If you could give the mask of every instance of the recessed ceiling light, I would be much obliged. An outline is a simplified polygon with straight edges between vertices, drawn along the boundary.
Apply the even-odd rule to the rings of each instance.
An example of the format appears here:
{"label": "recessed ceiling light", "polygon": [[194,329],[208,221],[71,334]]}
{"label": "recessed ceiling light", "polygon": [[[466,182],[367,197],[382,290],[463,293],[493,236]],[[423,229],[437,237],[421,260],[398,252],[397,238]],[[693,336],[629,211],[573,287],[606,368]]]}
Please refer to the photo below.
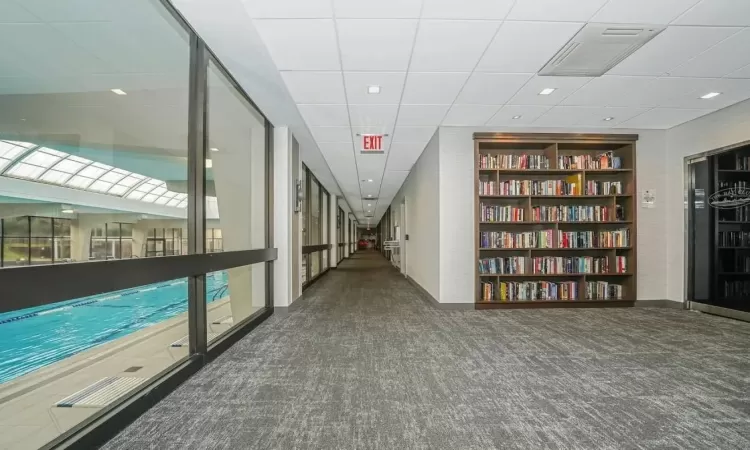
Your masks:
{"label": "recessed ceiling light", "polygon": [[210,148],[210,150],[214,152],[218,152],[220,150],[217,148]]}
{"label": "recessed ceiling light", "polygon": [[608,117],[604,118],[604,121],[610,121],[614,119],[614,117]]}
{"label": "recessed ceiling light", "polygon": [[710,93],[709,93],[700,97],[702,99],[710,99],[718,96],[722,94],[718,92],[712,92]]}
{"label": "recessed ceiling light", "polygon": [[368,93],[369,94],[379,94],[380,92],[380,86],[378,85],[371,85],[367,87]]}
{"label": "recessed ceiling light", "polygon": [[557,89],[555,88],[546,88],[539,92],[539,95],[549,95],[555,91]]}
{"label": "recessed ceiling light", "polygon": [[370,194],[368,194],[368,197],[372,197],[372,195]]}
{"label": "recessed ceiling light", "polygon": [[205,162],[205,168],[208,169],[212,168],[212,160],[208,159],[206,159]]}
{"label": "recessed ceiling light", "polygon": [[373,182],[373,179],[368,179],[367,182],[371,182],[369,183]]}
{"label": "recessed ceiling light", "polygon": [[62,209],[61,212],[65,214],[73,214],[74,212],[74,210],[70,209]]}
{"label": "recessed ceiling light", "polygon": [[515,120],[522,118],[521,117],[523,116],[519,115],[516,115],[511,118]]}
{"label": "recessed ceiling light", "polygon": [[120,89],[111,89],[111,93],[112,92],[118,95],[126,95],[128,94],[124,91]]}

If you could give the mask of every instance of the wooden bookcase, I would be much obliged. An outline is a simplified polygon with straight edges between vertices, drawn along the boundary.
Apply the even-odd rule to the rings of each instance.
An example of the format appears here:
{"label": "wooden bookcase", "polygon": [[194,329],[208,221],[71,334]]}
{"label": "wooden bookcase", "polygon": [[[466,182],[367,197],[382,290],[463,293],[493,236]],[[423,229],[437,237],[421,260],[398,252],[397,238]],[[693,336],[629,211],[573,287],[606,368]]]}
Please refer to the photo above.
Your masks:
{"label": "wooden bookcase", "polygon": [[[637,270],[636,251],[636,135],[475,133],[475,238],[476,308],[487,308],[632,306],[637,297],[636,274]],[[487,168],[481,165],[483,159],[500,157],[534,157],[534,165],[524,164]],[[515,208],[504,217],[488,219],[485,208]],[[598,288],[598,295],[587,294],[588,284]],[[597,162],[580,161],[571,161],[572,157],[588,157]],[[601,239],[612,236],[617,231],[621,237],[618,241]],[[495,268],[488,273],[488,259],[494,259]],[[519,239],[517,233],[527,233],[524,241],[507,239]],[[510,181],[517,182],[511,192],[507,189]],[[576,208],[577,215],[570,217],[571,208]],[[554,213],[568,211],[567,218]],[[546,209],[547,214],[542,218],[539,209]],[[526,182],[527,191],[517,185]],[[505,270],[499,270],[501,261],[505,263]],[[494,182],[494,192],[487,184]],[[485,260],[485,268],[481,269],[481,260]],[[516,264],[508,270],[509,262]],[[591,184],[598,183],[598,191]]]}

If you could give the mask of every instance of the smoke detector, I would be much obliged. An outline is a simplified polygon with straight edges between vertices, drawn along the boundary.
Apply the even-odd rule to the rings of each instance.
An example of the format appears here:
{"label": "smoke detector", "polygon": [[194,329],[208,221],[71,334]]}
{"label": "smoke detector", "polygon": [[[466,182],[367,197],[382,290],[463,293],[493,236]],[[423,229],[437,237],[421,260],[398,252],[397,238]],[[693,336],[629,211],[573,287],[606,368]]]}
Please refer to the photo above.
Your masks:
{"label": "smoke detector", "polygon": [[598,77],[606,73],[656,36],[666,28],[647,25],[622,25],[600,24],[587,24],[564,46],[560,49],[540,71],[539,76],[565,76]]}

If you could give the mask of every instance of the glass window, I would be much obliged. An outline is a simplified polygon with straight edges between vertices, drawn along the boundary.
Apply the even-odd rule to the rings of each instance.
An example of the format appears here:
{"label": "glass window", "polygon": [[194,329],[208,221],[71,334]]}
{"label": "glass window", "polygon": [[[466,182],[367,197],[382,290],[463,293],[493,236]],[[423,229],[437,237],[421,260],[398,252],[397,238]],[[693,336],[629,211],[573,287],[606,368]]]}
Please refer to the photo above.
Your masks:
{"label": "glass window", "polygon": [[54,219],[54,237],[66,237],[70,238],[71,234],[71,220],[65,219]]}
{"label": "glass window", "polygon": [[43,264],[51,264],[53,260],[54,249],[52,237],[46,238],[31,238],[30,243],[30,264],[34,265]]}
{"label": "glass window", "polygon": [[[267,193],[266,176],[266,127],[264,118],[237,90],[218,65],[211,59],[208,70],[208,149],[206,158],[206,228],[212,228],[211,238],[206,232],[206,252],[212,252],[248,250],[266,248],[266,214],[265,209]],[[226,307],[236,325],[265,304],[265,263],[230,269],[226,271]],[[212,326],[210,312],[208,327]]]}
{"label": "glass window", "polygon": [[3,236],[10,236],[29,237],[29,217],[16,217],[14,218],[7,218],[3,219]]}
{"label": "glass window", "polygon": [[30,217],[31,225],[31,229],[30,227],[32,237],[52,237],[53,234],[52,229],[52,219],[44,217]]}
{"label": "glass window", "polygon": [[307,168],[303,164],[300,176],[300,180],[303,191],[303,200],[301,203],[301,211],[300,213],[301,217],[302,231],[301,229],[302,237],[302,245],[309,245],[308,221],[307,206],[309,199],[309,191],[306,180],[307,180]]}
{"label": "glass window", "polygon": [[3,237],[3,266],[8,267],[22,265],[29,265],[29,238],[15,238]]}
{"label": "glass window", "polygon": [[320,221],[321,217],[320,204],[320,187],[317,181],[314,177],[311,177],[310,186],[311,191],[310,194],[310,245],[316,245],[320,244]]}

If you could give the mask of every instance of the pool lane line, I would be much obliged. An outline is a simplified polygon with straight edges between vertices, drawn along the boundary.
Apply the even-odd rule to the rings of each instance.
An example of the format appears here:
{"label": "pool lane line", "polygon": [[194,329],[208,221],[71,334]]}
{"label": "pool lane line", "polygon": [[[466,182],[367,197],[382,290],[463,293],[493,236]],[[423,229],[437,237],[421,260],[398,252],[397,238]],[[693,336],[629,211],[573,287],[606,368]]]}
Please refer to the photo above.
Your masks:
{"label": "pool lane line", "polygon": [[[171,284],[166,284],[156,287],[139,290],[116,295],[109,296],[99,299],[83,300],[79,302],[59,307],[55,307],[45,310],[13,317],[6,319],[0,320],[0,325],[54,313],[63,311],[78,307],[91,305],[92,304],[115,299],[140,293],[152,291],[162,287],[173,286],[181,283],[173,283]],[[207,296],[220,290],[228,286],[224,285],[207,292]],[[215,296],[212,301],[216,300]]]}

